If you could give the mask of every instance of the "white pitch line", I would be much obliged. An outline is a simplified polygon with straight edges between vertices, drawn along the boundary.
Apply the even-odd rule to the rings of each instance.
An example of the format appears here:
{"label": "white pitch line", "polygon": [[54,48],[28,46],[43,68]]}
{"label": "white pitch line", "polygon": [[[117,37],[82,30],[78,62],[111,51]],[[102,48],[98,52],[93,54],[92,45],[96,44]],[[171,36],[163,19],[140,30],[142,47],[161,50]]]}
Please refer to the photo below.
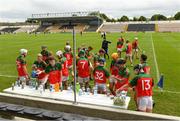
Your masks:
{"label": "white pitch line", "polygon": [[152,37],[152,32],[151,34],[151,40],[152,44],[153,56],[155,64],[156,72],[157,75],[156,76],[157,80],[159,80],[160,73],[159,72],[158,63],[157,62],[155,50],[154,44],[153,40],[154,41]]}
{"label": "white pitch line", "polygon": [[180,94],[180,92],[173,91],[165,90],[160,91],[162,90],[152,90],[155,92],[163,92],[161,93],[165,92],[175,94]]}
{"label": "white pitch line", "polygon": [[0,77],[3,77],[14,78],[18,76],[7,75],[4,75],[0,74]]}

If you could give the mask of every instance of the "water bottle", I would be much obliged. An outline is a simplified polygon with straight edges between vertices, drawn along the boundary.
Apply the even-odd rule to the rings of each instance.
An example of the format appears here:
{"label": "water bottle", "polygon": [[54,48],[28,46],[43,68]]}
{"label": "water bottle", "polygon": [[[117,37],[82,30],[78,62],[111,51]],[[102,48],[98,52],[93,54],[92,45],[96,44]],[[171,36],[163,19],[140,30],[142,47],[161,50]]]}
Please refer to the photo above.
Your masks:
{"label": "water bottle", "polygon": [[83,96],[85,93],[85,87],[83,87],[82,90],[83,94],[82,92]]}
{"label": "water bottle", "polygon": [[35,89],[38,90],[38,83],[36,81],[35,85]]}
{"label": "water bottle", "polygon": [[43,92],[43,87],[42,83],[39,87],[40,94],[44,93]]}
{"label": "water bottle", "polygon": [[90,93],[90,88],[87,88],[87,95],[91,94]]}
{"label": "water bottle", "polygon": [[54,85],[52,84],[50,84],[50,92],[54,92]]}
{"label": "water bottle", "polygon": [[77,81],[76,86],[76,92],[79,92],[80,86],[80,85]]}
{"label": "water bottle", "polygon": [[79,91],[79,95],[80,97],[83,93],[83,91],[80,87]]}
{"label": "water bottle", "polygon": [[12,90],[14,90],[14,83],[12,83]]}
{"label": "water bottle", "polygon": [[97,85],[95,85],[94,90],[94,95],[97,95],[97,88],[98,90]]}
{"label": "water bottle", "polygon": [[121,94],[121,98],[124,102],[126,99],[127,92],[126,91],[122,91]]}

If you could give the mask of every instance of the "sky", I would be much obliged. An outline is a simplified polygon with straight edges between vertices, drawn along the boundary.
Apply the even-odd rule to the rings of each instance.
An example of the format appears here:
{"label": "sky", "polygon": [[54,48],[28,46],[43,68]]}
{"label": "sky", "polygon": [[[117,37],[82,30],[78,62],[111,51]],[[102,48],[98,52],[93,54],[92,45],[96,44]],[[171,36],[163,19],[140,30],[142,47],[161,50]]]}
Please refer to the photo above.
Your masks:
{"label": "sky", "polygon": [[126,15],[130,17],[138,17],[142,15],[147,17],[151,17],[154,14],[159,13],[157,14],[162,14],[167,16],[171,16],[175,14],[178,11],[180,11],[180,0],[0,0],[0,22],[11,22],[24,21],[34,13],[58,13],[67,12],[88,11],[99,11],[106,14],[110,17],[116,18],[120,18],[122,15]]}

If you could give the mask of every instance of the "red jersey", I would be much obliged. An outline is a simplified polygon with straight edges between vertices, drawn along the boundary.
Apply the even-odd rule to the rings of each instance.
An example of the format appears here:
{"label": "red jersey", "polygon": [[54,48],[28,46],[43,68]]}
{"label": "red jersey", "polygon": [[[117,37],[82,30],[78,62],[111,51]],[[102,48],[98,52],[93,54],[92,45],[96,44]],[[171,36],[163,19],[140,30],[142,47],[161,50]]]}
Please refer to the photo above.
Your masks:
{"label": "red jersey", "polygon": [[68,61],[66,60],[62,65],[62,75],[65,76],[69,76],[68,65]]}
{"label": "red jersey", "polygon": [[49,74],[48,79],[50,83],[50,84],[54,84],[62,82],[61,81],[61,68],[62,68],[60,63],[56,63],[55,66],[50,66],[52,65],[47,66],[45,70],[46,73]]}
{"label": "red jersey", "polygon": [[16,60],[16,62],[18,74],[19,78],[21,76],[27,76],[28,75],[24,70],[24,66],[28,66],[26,64],[26,62],[22,56],[19,56]]}
{"label": "red jersey", "polygon": [[146,96],[152,96],[152,89],[153,83],[152,78],[139,78],[137,83],[139,84],[136,86],[137,93],[137,97]]}
{"label": "red jersey", "polygon": [[112,60],[110,68],[111,75],[116,75],[114,76],[118,75],[119,70],[117,66],[115,66],[116,61],[114,60]]}
{"label": "red jersey", "polygon": [[46,65],[42,62],[35,61],[34,64],[37,68],[36,71],[39,72],[41,73],[39,73],[37,78],[39,79],[43,79],[46,75],[46,73],[44,71],[46,67]]}
{"label": "red jersey", "polygon": [[132,44],[130,43],[128,43],[126,47],[126,54],[132,54]]}
{"label": "red jersey", "polygon": [[68,66],[72,66],[73,62],[73,54],[70,52],[65,52],[64,55],[66,58],[68,62]]}
{"label": "red jersey", "polygon": [[[115,89],[118,89],[122,87],[123,85],[128,84],[129,80],[130,73],[128,68],[124,67],[126,68],[124,68],[121,70],[119,70],[119,72],[117,76],[115,76],[123,81],[117,81],[115,84]],[[123,90],[127,91],[127,88],[123,89]]]}
{"label": "red jersey", "polygon": [[137,49],[138,47],[138,41],[136,39],[134,42],[133,40],[132,47],[133,49]]}
{"label": "red jersey", "polygon": [[135,87],[136,88],[137,96],[137,97],[148,96],[152,96],[152,90],[153,84],[154,86],[153,80],[149,74],[141,73],[133,79],[130,83],[131,88],[132,87]]}
{"label": "red jersey", "polygon": [[[128,84],[129,78],[122,77],[119,75],[116,77],[122,80],[122,82],[117,81],[115,85],[115,89],[118,89],[122,87],[123,85]],[[125,88],[126,89],[122,89],[126,91],[129,89]]]}
{"label": "red jersey", "polygon": [[117,47],[118,48],[120,49],[123,48],[124,39],[120,38],[119,40],[118,38]]}
{"label": "red jersey", "polygon": [[90,68],[89,70],[90,66],[89,61],[84,57],[80,57],[78,61],[77,62],[77,66],[78,76],[82,78],[84,78],[89,77],[90,73]]}
{"label": "red jersey", "polygon": [[95,83],[106,84],[107,80],[107,79],[109,76],[109,72],[102,66],[97,66],[94,70],[93,72]]}

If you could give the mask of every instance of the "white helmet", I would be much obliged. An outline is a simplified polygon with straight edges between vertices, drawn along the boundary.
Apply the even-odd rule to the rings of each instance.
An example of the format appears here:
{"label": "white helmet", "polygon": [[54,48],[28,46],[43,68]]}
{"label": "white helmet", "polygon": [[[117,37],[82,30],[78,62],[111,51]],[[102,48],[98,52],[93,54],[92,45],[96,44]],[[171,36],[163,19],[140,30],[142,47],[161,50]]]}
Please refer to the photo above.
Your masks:
{"label": "white helmet", "polygon": [[62,56],[63,54],[64,53],[60,50],[56,52],[57,57],[58,56]]}
{"label": "white helmet", "polygon": [[135,36],[135,40],[138,40],[137,36],[136,38]]}
{"label": "white helmet", "polygon": [[66,45],[65,47],[68,51],[69,49],[70,51],[71,47],[70,45]]}
{"label": "white helmet", "polygon": [[20,53],[21,55],[26,54],[27,54],[28,50],[26,49],[20,49]]}

